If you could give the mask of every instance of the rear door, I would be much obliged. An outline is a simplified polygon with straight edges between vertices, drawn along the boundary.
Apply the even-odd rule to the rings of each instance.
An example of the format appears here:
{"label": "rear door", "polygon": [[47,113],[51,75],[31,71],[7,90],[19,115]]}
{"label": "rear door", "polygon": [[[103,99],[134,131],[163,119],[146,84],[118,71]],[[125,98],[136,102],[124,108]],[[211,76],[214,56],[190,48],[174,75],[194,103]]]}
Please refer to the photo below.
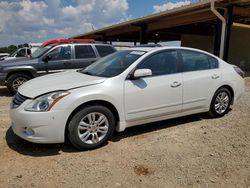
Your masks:
{"label": "rear door", "polygon": [[86,67],[97,60],[98,59],[96,54],[94,50],[93,49],[92,45],[87,45],[75,44],[74,47],[74,59],[76,67],[77,68],[84,68]]}
{"label": "rear door", "polygon": [[218,68],[218,60],[211,56],[204,53],[190,50],[180,50],[181,55],[182,59],[183,83],[183,112],[192,110],[205,109],[209,108],[210,102],[213,95],[215,91],[218,86],[221,79],[221,75]]}

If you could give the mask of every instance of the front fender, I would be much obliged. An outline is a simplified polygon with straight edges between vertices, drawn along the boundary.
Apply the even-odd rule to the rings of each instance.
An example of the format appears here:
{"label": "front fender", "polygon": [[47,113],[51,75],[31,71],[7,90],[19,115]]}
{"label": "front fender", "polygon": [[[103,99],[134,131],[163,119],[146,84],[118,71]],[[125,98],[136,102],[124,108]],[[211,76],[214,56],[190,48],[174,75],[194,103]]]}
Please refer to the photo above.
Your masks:
{"label": "front fender", "polygon": [[125,121],[123,102],[123,89],[122,84],[119,85],[120,89],[115,87],[108,87],[110,86],[105,87],[105,84],[96,84],[98,85],[94,85],[75,89],[70,90],[70,94],[67,96],[61,99],[52,109],[54,108],[55,110],[70,109],[72,112],[77,108],[83,104],[94,101],[104,101],[109,103],[113,105],[116,109],[118,113],[120,120],[121,121]]}
{"label": "front fender", "polygon": [[3,68],[3,69],[2,71],[8,74],[15,72],[28,72],[30,73],[35,77],[37,71],[34,67],[30,66],[15,66],[13,67],[7,67]]}

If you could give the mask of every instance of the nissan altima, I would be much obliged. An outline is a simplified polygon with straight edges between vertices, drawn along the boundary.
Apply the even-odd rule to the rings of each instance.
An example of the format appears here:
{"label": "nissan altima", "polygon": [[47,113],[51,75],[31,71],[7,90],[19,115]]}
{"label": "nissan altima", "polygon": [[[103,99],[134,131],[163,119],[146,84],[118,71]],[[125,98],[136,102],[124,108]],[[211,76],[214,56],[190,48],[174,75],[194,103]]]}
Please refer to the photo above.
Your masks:
{"label": "nissan altima", "polygon": [[244,91],[244,72],[236,66],[231,65],[211,54],[200,50],[180,47],[160,47],[158,48],[133,48],[112,54],[99,60],[85,69],[49,75],[33,79],[24,84],[18,89],[18,93],[14,96],[11,105],[10,115],[12,123],[12,128],[15,134],[24,139],[36,143],[63,143],[67,137],[77,149],[93,149],[99,147],[109,140],[114,130],[123,131],[128,127],[203,112],[207,112],[213,117],[223,117]]}

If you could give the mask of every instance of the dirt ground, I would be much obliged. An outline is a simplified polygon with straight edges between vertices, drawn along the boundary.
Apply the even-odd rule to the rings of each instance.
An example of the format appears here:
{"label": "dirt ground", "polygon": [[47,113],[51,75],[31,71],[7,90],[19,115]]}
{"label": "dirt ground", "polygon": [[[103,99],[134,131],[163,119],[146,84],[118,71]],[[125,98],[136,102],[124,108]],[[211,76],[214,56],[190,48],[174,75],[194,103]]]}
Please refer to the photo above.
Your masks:
{"label": "dirt ground", "polygon": [[69,144],[39,145],[26,142],[15,136],[10,128],[10,122],[8,114],[9,105],[11,98],[5,88],[0,88],[0,187],[155,187],[250,187],[250,78],[246,80],[247,86],[246,91],[239,101],[225,117],[218,119],[210,119],[206,114],[201,114],[139,126],[128,129],[124,132],[115,134],[112,140],[102,148],[91,151],[79,152]]}

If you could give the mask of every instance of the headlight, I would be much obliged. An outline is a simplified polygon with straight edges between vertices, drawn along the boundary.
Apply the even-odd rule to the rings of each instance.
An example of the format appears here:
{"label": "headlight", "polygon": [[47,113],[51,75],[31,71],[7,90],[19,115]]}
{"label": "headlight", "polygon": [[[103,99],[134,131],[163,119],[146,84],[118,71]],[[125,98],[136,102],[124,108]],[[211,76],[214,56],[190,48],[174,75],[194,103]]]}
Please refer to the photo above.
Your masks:
{"label": "headlight", "polygon": [[67,91],[55,91],[57,92],[52,92],[41,96],[35,99],[28,104],[25,108],[26,111],[30,111],[39,112],[49,111],[57,102],[65,96],[69,94],[71,94]]}

